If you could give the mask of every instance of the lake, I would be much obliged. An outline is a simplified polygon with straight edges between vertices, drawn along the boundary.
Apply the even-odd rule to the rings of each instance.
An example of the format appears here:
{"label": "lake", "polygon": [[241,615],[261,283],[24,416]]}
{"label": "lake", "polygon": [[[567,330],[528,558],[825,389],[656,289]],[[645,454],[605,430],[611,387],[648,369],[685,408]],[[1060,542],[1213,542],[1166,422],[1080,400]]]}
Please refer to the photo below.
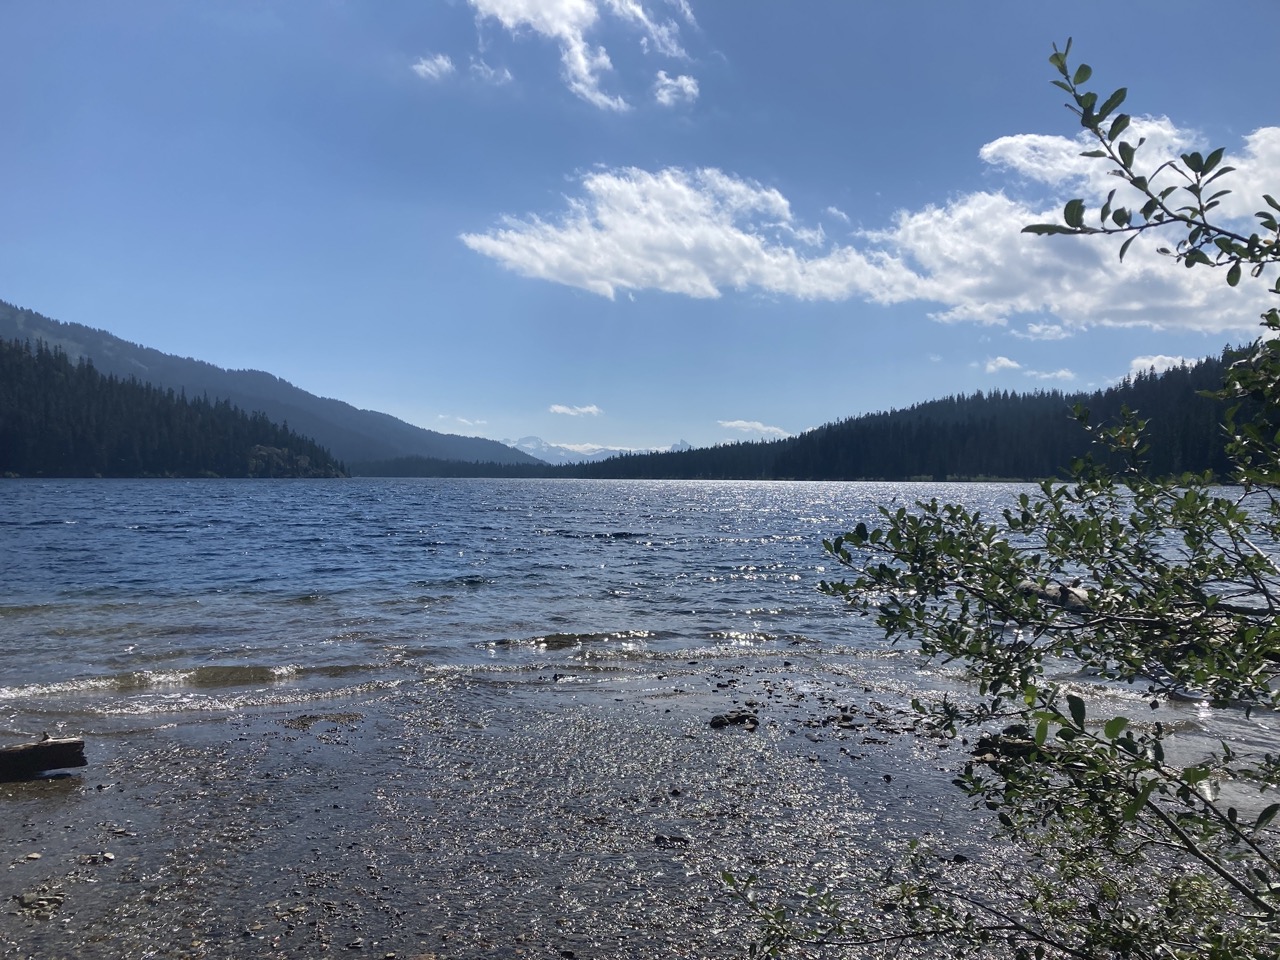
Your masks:
{"label": "lake", "polygon": [[789,645],[882,653],[881,635],[817,592],[818,581],[832,574],[821,540],[874,518],[876,506],[939,494],[993,505],[1009,501],[1019,487],[891,484],[352,479],[330,482],[176,481],[17,481],[0,485],[0,582],[0,701],[10,718],[6,734],[54,729],[110,729],[116,717],[243,708],[328,697],[345,688],[396,685],[452,670],[519,675],[558,670],[644,674],[695,656],[774,656]]}
{"label": "lake", "polygon": [[[826,881],[854,890],[891,865],[914,837],[926,836],[946,855],[989,859],[988,825],[949,785],[964,750],[919,728],[909,700],[966,690],[960,667],[928,664],[816,589],[835,574],[821,540],[875,518],[877,508],[934,496],[996,511],[1026,488],[1020,485],[355,479],[336,481],[5,481],[0,487],[0,732],[7,743],[48,733],[85,736],[91,766],[71,776],[0,788],[1,898],[31,905],[3,917],[13,932],[0,956],[284,957],[347,949],[382,957],[740,957],[754,927],[719,882],[720,871],[751,872],[783,892]],[[1217,737],[1216,722],[1193,705],[1171,706],[1170,728]],[[1117,712],[1145,710],[1137,693],[1074,682]],[[760,726],[711,727],[714,716],[753,712]],[[1275,737],[1267,718],[1230,734]]]}

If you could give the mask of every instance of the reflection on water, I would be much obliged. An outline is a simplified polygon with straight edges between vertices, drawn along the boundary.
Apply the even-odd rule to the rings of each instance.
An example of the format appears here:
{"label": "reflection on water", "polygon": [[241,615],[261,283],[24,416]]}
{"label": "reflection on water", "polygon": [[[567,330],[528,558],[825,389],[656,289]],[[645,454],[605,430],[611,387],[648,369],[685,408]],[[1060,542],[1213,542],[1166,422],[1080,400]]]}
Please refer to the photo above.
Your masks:
{"label": "reflection on water", "polygon": [[[354,688],[389,689],[459,672],[516,678],[589,671],[641,678],[691,671],[690,663],[734,660],[771,664],[798,657],[835,677],[844,672],[907,695],[964,684],[958,668],[925,665],[905,651],[890,653],[880,632],[816,590],[828,571],[821,539],[875,519],[877,508],[937,497],[996,513],[1027,487],[1014,484],[935,484],[362,479],[339,481],[7,481],[0,485],[0,580],[6,587],[0,614],[0,714],[11,731],[110,729],[114,718],[326,700]],[[1143,713],[1141,691],[1097,687],[1088,677],[1073,677],[1083,694],[1116,700],[1113,712]],[[1222,717],[1201,715],[1192,704],[1169,708],[1179,720],[1218,737]]]}

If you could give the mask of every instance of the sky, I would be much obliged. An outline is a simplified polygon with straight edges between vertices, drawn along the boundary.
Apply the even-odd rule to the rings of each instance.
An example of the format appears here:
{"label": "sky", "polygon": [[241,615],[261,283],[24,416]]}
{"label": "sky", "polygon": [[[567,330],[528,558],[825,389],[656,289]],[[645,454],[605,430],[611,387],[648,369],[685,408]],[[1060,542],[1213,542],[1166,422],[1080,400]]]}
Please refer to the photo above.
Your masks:
{"label": "sky", "polygon": [[1249,218],[1263,193],[1280,194],[1280,123],[1272,46],[1280,28],[1277,0],[1033,3],[1024,0],[740,2],[736,0],[166,0],[63,0],[0,6],[0,299],[164,351],[229,367],[267,370],[306,389],[439,431],[512,440],[530,435],[585,451],[788,436],[837,419],[978,390],[1095,390],[1136,371],[1195,359],[1256,337],[1267,284],[1247,279],[1233,291],[1214,270],[1186,270],[1155,253],[1162,240],[1140,238],[1120,264],[1114,240],[1022,235],[1022,225],[1059,219],[1063,202],[1079,195],[1095,207],[1116,182],[1084,150],[1046,57],[1069,37],[1103,97],[1122,85],[1149,165],[1190,149],[1227,148],[1226,216]]}

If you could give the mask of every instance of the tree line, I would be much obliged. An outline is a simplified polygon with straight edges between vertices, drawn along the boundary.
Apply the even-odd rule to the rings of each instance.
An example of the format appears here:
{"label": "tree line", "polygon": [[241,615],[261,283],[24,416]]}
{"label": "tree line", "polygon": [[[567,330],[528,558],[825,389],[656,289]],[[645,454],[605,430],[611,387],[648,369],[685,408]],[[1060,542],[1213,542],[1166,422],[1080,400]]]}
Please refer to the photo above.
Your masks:
{"label": "tree line", "polygon": [[346,471],[323,447],[258,413],[247,413],[225,400],[194,398],[133,379],[102,375],[85,358],[74,364],[64,352],[45,343],[0,339],[0,475],[63,477],[209,476],[228,477],[337,477]]}
{"label": "tree line", "polygon": [[1240,351],[1228,348],[1221,355],[1161,371],[1143,370],[1106,389],[1080,393],[990,391],[933,400],[906,408],[851,417],[792,437],[770,441],[745,441],[683,451],[624,455],[592,463],[539,467],[457,463],[412,457],[354,465],[353,474],[376,476],[478,476],[631,479],[943,480],[1034,480],[1063,476],[1073,462],[1089,451],[1090,438],[1074,415],[1077,408],[1087,409],[1094,424],[1118,421],[1126,409],[1147,418],[1150,447],[1146,466],[1151,476],[1176,476],[1189,471],[1224,476],[1229,472],[1223,429],[1224,401],[1213,396]]}

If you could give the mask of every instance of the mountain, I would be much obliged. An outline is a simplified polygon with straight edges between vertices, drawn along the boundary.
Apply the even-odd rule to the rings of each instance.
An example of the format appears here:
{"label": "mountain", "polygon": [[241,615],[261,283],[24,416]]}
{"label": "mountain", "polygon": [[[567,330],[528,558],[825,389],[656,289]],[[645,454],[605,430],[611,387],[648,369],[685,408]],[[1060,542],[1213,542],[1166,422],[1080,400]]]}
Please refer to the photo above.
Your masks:
{"label": "mountain", "polygon": [[[1072,416],[1073,407],[1085,407],[1093,424],[1118,423],[1128,408],[1149,420],[1146,435],[1150,447],[1140,457],[1149,476],[1176,476],[1189,471],[1227,477],[1231,468],[1224,451],[1226,402],[1213,394],[1221,387],[1226,369],[1241,356],[1239,348],[1226,348],[1221,355],[1167,370],[1140,372],[1107,389],[1069,394],[1049,390],[1025,394],[997,391],[927,401],[902,410],[866,414],[829,424],[786,439],[733,443],[672,453],[640,453],[558,468],[557,475],[592,478],[846,480],[1040,479],[1062,475],[1074,460],[1090,452],[1089,435]],[[1236,414],[1239,423],[1248,423],[1254,409],[1247,400]]]}
{"label": "mountain", "polygon": [[227,402],[193,398],[135,380],[101,375],[87,359],[75,364],[60,349],[0,338],[0,475],[51,477],[344,477],[341,466],[321,447],[259,414],[250,415]]}
{"label": "mountain", "polygon": [[447,460],[536,465],[537,459],[493,440],[444,434],[420,428],[383,413],[360,409],[336,399],[318,397],[270,374],[254,370],[227,370],[201,361],[178,357],[125,341],[102,330],[55,320],[0,300],[0,339],[42,342],[62,350],[73,363],[87,357],[101,374],[140,381],[195,397],[225,400],[250,413],[258,412],[327,448],[336,458],[349,462],[415,456]]}
{"label": "mountain", "polygon": [[[527,436],[514,441],[508,440],[501,441],[506,445],[526,453],[546,463],[555,465],[599,462],[613,457],[625,455],[637,452],[628,449],[618,448],[596,447],[588,453],[563,445],[551,444],[536,436]],[[671,446],[660,450],[639,452],[676,452],[693,449],[684,439]]]}

